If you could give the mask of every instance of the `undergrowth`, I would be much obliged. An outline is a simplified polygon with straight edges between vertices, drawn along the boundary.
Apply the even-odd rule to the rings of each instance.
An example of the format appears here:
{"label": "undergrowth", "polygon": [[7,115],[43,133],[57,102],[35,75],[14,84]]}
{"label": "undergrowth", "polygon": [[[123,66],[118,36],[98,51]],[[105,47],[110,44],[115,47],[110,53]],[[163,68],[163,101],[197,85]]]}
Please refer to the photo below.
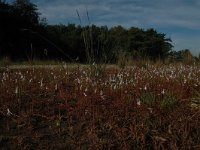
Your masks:
{"label": "undergrowth", "polygon": [[3,149],[199,149],[200,133],[200,111],[199,107],[200,79],[200,68],[196,66],[179,65],[175,66],[159,66],[149,65],[146,67],[139,67],[135,66],[124,69],[110,68],[106,69],[103,76],[90,76],[90,68],[67,68],[63,67],[51,69],[52,68],[40,69],[33,68],[27,69],[13,69],[0,72],[0,101],[0,148]]}

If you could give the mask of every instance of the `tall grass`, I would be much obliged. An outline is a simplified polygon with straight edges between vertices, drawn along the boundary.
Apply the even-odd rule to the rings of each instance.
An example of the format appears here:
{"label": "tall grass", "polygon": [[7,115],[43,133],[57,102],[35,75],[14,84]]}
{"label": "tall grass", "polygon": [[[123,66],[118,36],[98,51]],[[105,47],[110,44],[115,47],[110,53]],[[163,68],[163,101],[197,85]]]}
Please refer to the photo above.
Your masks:
{"label": "tall grass", "polygon": [[[84,28],[83,29],[82,35],[85,47],[85,53],[87,61],[90,67],[90,75],[93,76],[98,76],[96,77],[103,75],[105,71],[106,67],[106,65],[110,62],[108,54],[106,53],[104,48],[101,46],[97,48],[98,47],[94,47],[93,31],[92,28],[91,22],[89,17],[89,13],[87,9],[86,7],[86,13],[88,24],[89,25]],[[77,15],[79,19],[80,24],[82,25],[82,20],[78,11],[77,9]],[[95,37],[98,41],[98,42],[102,40],[97,37]]]}

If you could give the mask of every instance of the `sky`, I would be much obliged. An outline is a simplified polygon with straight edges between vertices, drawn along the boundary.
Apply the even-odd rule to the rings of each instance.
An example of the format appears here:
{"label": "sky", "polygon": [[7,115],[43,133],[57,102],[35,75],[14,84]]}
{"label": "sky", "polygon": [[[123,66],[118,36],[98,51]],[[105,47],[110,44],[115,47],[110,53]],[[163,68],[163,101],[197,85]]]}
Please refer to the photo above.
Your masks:
{"label": "sky", "polygon": [[[87,10],[88,12],[91,24],[94,24],[98,26],[103,26],[105,25],[109,27],[120,25],[126,28],[135,27],[144,28],[142,29],[154,28],[157,32],[166,34],[166,38],[171,38],[172,40],[173,49],[177,51],[184,49],[190,49],[194,55],[198,55],[200,52],[200,0],[29,0],[38,6],[38,10],[41,14],[41,17],[46,17],[48,24],[64,24],[73,23],[80,26],[80,22],[77,13],[78,10],[82,21],[81,25],[88,25],[87,14]],[[14,0],[7,0],[7,2],[11,2]]]}

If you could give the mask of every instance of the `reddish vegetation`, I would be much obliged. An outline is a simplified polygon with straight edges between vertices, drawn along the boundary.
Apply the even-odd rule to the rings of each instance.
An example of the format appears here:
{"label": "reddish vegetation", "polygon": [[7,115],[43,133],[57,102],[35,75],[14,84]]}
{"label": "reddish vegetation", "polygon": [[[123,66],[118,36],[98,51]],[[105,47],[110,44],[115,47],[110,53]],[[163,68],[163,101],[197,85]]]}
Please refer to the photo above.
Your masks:
{"label": "reddish vegetation", "polygon": [[90,74],[90,69],[22,69],[5,71],[1,70],[0,75],[1,82],[0,87],[0,148],[5,149],[196,149],[200,148],[200,111],[199,107],[200,91],[200,66],[164,66],[160,67],[152,66],[148,66],[144,68],[133,67],[122,70],[112,68],[108,69],[100,76],[96,77]]}

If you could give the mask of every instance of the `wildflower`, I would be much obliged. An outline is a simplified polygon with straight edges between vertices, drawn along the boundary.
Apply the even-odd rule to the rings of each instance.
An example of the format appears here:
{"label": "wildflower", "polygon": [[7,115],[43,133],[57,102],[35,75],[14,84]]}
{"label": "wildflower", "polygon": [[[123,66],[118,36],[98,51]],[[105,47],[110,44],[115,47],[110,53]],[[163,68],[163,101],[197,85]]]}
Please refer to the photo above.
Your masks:
{"label": "wildflower", "polygon": [[150,112],[151,114],[153,111],[153,109],[152,108],[148,108],[148,109]]}
{"label": "wildflower", "polygon": [[163,89],[161,93],[162,94],[164,95],[165,93],[165,89]]}
{"label": "wildflower", "polygon": [[101,89],[100,94],[101,99],[105,99],[105,96],[102,90]]}
{"label": "wildflower", "polygon": [[55,90],[59,89],[58,88],[57,83],[55,86]]}
{"label": "wildflower", "polygon": [[103,95],[103,91],[101,89],[100,93],[101,97]]}
{"label": "wildflower", "polygon": [[18,94],[18,85],[15,89],[15,94]]}
{"label": "wildflower", "polygon": [[81,82],[79,78],[77,80],[78,84],[82,83]]}
{"label": "wildflower", "polygon": [[184,77],[184,84],[188,83],[187,82],[187,81]]}
{"label": "wildflower", "polygon": [[137,105],[140,106],[141,104],[141,103],[140,99],[137,99]]}
{"label": "wildflower", "polygon": [[9,116],[13,115],[11,111],[10,112],[9,108],[7,108],[7,116]]}
{"label": "wildflower", "polygon": [[22,79],[22,81],[25,81],[25,75]]}
{"label": "wildflower", "polygon": [[85,115],[90,115],[90,113],[88,109],[85,109]]}
{"label": "wildflower", "polygon": [[43,87],[43,77],[40,82],[40,87]]}
{"label": "wildflower", "polygon": [[122,85],[124,83],[122,78],[119,83],[119,85]]}
{"label": "wildflower", "polygon": [[24,77],[21,73],[20,79],[22,80]]}

